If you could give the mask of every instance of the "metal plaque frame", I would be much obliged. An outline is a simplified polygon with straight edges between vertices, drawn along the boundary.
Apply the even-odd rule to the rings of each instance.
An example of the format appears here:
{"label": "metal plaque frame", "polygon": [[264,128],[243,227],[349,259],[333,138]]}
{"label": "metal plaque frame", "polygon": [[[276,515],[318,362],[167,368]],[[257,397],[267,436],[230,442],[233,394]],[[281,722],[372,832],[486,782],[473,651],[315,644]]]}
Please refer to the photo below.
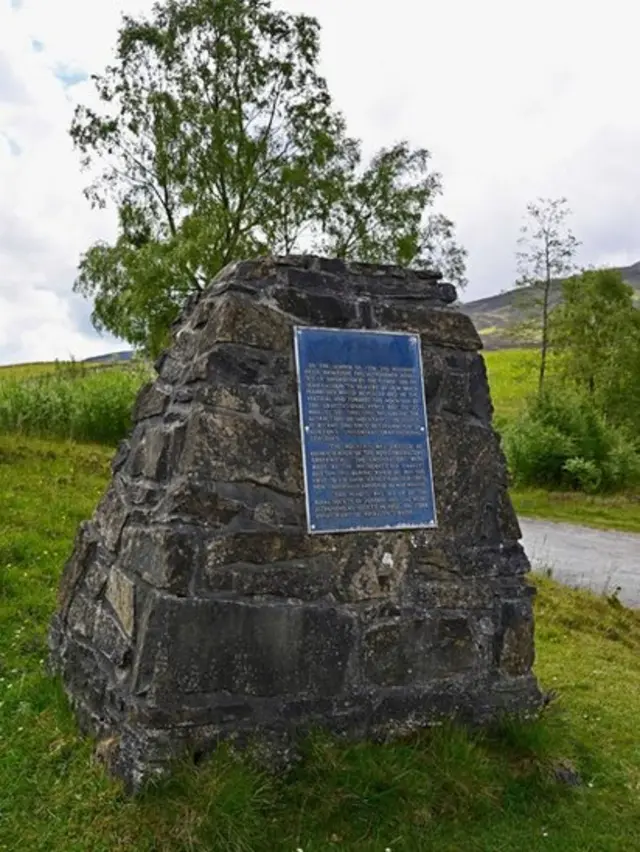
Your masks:
{"label": "metal plaque frame", "polygon": [[[423,362],[419,335],[407,332],[372,329],[338,329],[310,326],[295,326],[293,331],[294,337],[294,348],[297,383],[298,407],[303,469],[307,526],[308,533],[317,535],[355,532],[407,530],[414,529],[437,529],[437,516],[427,410],[425,394]],[[412,522],[402,521],[381,525],[357,525],[332,527],[316,524],[312,516],[311,495],[314,485],[311,476],[309,453],[310,449],[308,435],[311,425],[305,417],[306,408],[303,390],[303,366],[301,354],[301,344],[304,340],[304,336],[309,332],[340,336],[364,335],[375,336],[398,336],[409,340],[414,351],[419,378],[420,412],[424,426],[424,460],[426,464],[428,491],[430,499],[431,518],[422,522]]]}

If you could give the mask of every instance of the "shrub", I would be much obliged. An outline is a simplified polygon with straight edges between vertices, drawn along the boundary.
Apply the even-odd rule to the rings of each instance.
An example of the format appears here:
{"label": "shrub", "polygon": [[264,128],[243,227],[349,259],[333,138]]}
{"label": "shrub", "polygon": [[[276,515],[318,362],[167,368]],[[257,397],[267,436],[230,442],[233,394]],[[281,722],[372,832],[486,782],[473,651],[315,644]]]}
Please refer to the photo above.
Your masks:
{"label": "shrub", "polygon": [[640,484],[640,451],[637,443],[629,440],[625,433],[619,430],[611,432],[611,447],[607,458],[603,465],[603,470],[606,482],[612,483],[612,487],[625,488]]}
{"label": "shrub", "polygon": [[588,398],[566,389],[555,388],[546,390],[544,394],[531,399],[521,417],[505,430],[505,448],[512,476],[516,484],[581,490],[591,493],[615,490],[631,486],[640,481],[640,457],[637,446],[621,428],[612,426]]}
{"label": "shrub", "polygon": [[579,489],[587,493],[595,493],[601,488],[603,477],[603,472],[593,460],[589,460],[579,457],[575,457],[567,460],[563,466],[563,471],[569,475],[575,482]]}

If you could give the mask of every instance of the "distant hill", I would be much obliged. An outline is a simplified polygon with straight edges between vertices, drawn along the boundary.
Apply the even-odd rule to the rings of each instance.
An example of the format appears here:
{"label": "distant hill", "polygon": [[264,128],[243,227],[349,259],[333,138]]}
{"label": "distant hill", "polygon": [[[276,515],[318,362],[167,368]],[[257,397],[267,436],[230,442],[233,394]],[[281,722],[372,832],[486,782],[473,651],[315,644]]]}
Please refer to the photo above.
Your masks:
{"label": "distant hill", "polygon": [[[493,296],[458,305],[461,311],[471,317],[483,340],[486,349],[510,348],[521,344],[509,337],[508,329],[527,319],[528,311],[526,300],[527,288],[515,289]],[[619,268],[623,279],[637,291],[637,298],[640,302],[640,261],[628,267]],[[556,305],[559,300],[561,292],[561,282],[557,281],[552,286],[551,302]]]}
{"label": "distant hill", "polygon": [[126,351],[121,351],[113,353],[109,353],[104,355],[90,357],[83,360],[83,363],[109,363],[115,361],[128,361],[133,358],[134,352],[130,350]]}

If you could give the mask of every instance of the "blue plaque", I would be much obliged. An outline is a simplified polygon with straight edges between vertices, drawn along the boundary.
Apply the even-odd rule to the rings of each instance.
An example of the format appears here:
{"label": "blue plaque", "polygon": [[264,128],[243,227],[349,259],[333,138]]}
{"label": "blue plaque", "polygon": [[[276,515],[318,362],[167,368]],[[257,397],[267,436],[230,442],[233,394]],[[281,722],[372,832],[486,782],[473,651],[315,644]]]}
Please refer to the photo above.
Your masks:
{"label": "blue plaque", "polygon": [[312,533],[429,528],[437,526],[419,335],[397,332],[299,327],[294,331],[308,530]]}

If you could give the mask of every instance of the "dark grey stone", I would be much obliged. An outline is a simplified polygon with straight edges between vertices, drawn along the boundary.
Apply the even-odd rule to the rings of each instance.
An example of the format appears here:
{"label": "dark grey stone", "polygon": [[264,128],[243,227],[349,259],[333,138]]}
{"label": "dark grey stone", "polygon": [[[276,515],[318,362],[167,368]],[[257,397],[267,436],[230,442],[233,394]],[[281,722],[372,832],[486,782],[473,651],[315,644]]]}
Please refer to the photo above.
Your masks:
{"label": "dark grey stone", "polygon": [[256,422],[257,417],[226,409],[219,409],[215,412],[194,409],[186,428],[181,456],[173,471],[179,475],[197,474],[212,481],[239,482],[249,482],[259,486],[268,486],[291,495],[300,495],[303,490],[300,448],[292,449],[292,444],[297,440],[296,432],[273,422]]}
{"label": "dark grey stone", "polygon": [[149,383],[142,388],[138,395],[134,409],[132,418],[135,423],[152,417],[161,415],[167,407],[169,400],[169,395],[165,392],[157,384]]}
{"label": "dark grey stone", "polygon": [[204,546],[202,538],[197,528],[179,525],[171,526],[128,526],[123,533],[119,562],[154,588],[166,590],[172,594],[186,596],[193,577],[199,573],[204,554]]}
{"label": "dark grey stone", "polygon": [[260,565],[249,563],[236,563],[206,570],[198,589],[202,596],[224,591],[231,591],[244,597],[259,596],[279,597],[302,601],[312,601],[330,597],[334,588],[333,561],[327,553],[315,556],[293,560]]}
{"label": "dark grey stone", "polygon": [[[173,329],[174,344],[157,362],[158,379],[141,390],[134,411],[134,429],[114,458],[112,480],[91,521],[82,524],[63,574],[49,637],[51,670],[61,675],[82,730],[100,739],[96,756],[133,791],[148,778],[164,773],[173,758],[188,753],[200,758],[227,737],[239,746],[262,742],[267,761],[277,768],[293,761],[297,738],[318,725],[349,738],[390,739],[448,718],[479,725],[507,714],[535,714],[544,701],[532,672],[534,657],[533,589],[525,581],[530,566],[519,541],[521,532],[508,496],[505,460],[491,424],[492,408],[480,341],[471,321],[452,306],[456,291],[436,273],[304,256],[262,259],[229,265],[185,310]],[[416,331],[421,337],[438,519],[438,529],[308,536],[306,526],[293,345],[294,325]]]}
{"label": "dark grey stone", "polygon": [[278,287],[273,289],[272,296],[278,307],[283,311],[301,320],[302,324],[317,325],[325,325],[336,328],[346,327],[355,320],[358,315],[358,304],[354,301],[343,300],[339,296],[327,294],[324,290],[296,290],[290,287]]}
{"label": "dark grey stone", "polygon": [[98,608],[94,600],[78,592],[74,596],[67,611],[65,621],[65,629],[84,640],[89,641],[93,638],[96,619]]}
{"label": "dark grey stone", "polygon": [[485,362],[481,356],[477,354],[473,356],[470,367],[470,383],[471,413],[481,421],[489,425],[493,415],[493,406],[491,402]]}
{"label": "dark grey stone", "polygon": [[490,655],[490,645],[473,620],[467,614],[440,616],[420,610],[403,612],[392,621],[379,624],[369,629],[363,636],[364,676],[375,685],[388,687],[421,685],[425,687],[441,679],[447,679],[480,670],[486,666]]}
{"label": "dark grey stone", "polygon": [[61,615],[65,617],[73,598],[82,582],[88,569],[94,562],[97,556],[100,543],[100,538],[94,523],[85,521],[81,523],[76,534],[73,552],[64,568],[58,590],[58,607]]}
{"label": "dark grey stone", "polygon": [[415,304],[405,302],[403,303],[382,303],[374,308],[378,326],[421,333],[423,344],[433,344],[450,348],[475,351],[481,348],[482,344],[470,318],[461,313],[419,303]]}
{"label": "dark grey stone", "polygon": [[186,437],[186,427],[178,423],[162,423],[155,426],[147,423],[140,425],[134,432],[131,451],[122,471],[126,475],[130,477],[139,477],[160,482],[166,481],[173,472],[180,458]]}
{"label": "dark grey stone", "polygon": [[130,450],[130,445],[129,441],[125,440],[120,442],[117,452],[112,461],[111,466],[112,474],[119,472],[126,462],[128,458]]}
{"label": "dark grey stone", "polygon": [[97,533],[100,537],[100,542],[110,551],[115,552],[119,544],[121,534],[129,515],[129,508],[124,493],[124,484],[120,478],[120,474],[116,474],[96,510],[93,521]]}
{"label": "dark grey stone", "polygon": [[95,623],[95,634],[100,637],[100,652],[118,669],[123,669],[130,663],[131,647],[129,639],[123,631],[114,614],[102,607],[97,611]]}
{"label": "dark grey stone", "polygon": [[288,605],[284,602],[249,601],[232,599],[186,600],[157,597],[138,645],[138,673],[132,688],[139,689],[151,673],[151,687],[155,700],[179,704],[184,695],[223,692],[230,695],[253,697],[270,697],[295,694],[322,696],[338,694],[344,688],[347,665],[355,642],[356,617],[347,611],[330,606]]}

